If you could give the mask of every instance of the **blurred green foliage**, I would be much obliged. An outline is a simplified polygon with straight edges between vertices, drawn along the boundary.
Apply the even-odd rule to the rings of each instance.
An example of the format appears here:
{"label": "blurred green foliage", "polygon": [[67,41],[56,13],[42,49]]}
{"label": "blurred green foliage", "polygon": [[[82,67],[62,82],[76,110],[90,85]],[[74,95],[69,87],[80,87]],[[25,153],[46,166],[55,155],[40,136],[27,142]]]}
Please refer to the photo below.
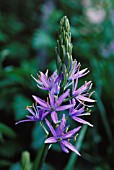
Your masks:
{"label": "blurred green foliage", "polygon": [[[113,162],[114,152],[113,136],[114,126],[114,64],[114,4],[113,0],[94,0],[96,1],[88,0],[54,0],[45,1],[31,0],[9,0],[0,0],[0,114],[0,169],[5,170],[19,170],[19,164],[21,157],[21,152],[27,149],[30,153],[32,162],[35,159],[36,153],[43,141],[43,133],[40,129],[39,125],[32,123],[28,123],[15,126],[15,122],[20,119],[24,118],[27,113],[26,106],[32,104],[32,94],[36,94],[45,98],[46,95],[39,90],[36,85],[31,76],[32,73],[35,77],[39,70],[45,71],[48,68],[51,74],[56,67],[55,60],[55,48],[59,21],[63,15],[67,15],[70,21],[71,26],[73,49],[73,58],[77,58],[77,61],[81,62],[82,68],[86,67],[90,69],[91,73],[80,81],[80,84],[87,80],[93,80],[93,87],[96,92],[94,96],[98,101],[92,111],[92,115],[89,120],[94,124],[94,128],[88,128],[83,142],[81,145],[81,153],[82,157],[78,158],[75,164],[75,169],[86,170],[112,170],[114,166],[114,160]],[[60,151],[56,146],[49,152],[44,169],[47,170],[55,169],[56,170],[65,168],[70,156],[60,152]]]}

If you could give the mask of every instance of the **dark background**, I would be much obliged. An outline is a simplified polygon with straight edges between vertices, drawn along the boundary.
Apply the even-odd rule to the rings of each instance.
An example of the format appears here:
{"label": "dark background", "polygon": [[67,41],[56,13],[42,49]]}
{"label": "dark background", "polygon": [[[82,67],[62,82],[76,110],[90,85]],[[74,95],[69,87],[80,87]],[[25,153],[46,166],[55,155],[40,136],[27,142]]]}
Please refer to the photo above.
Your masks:
{"label": "dark background", "polygon": [[[96,91],[93,97],[96,98],[97,102],[92,110],[91,116],[87,118],[94,126],[94,128],[89,127],[84,135],[84,139],[82,143],[80,152],[82,156],[75,160],[75,170],[114,170],[114,149],[113,138],[114,126],[114,1],[112,0],[61,0],[47,0],[43,1],[39,0],[0,0],[0,169],[5,170],[19,170],[19,164],[21,157],[21,153],[25,150],[29,150],[31,157],[31,161],[33,162],[35,158],[37,150],[41,147],[44,137],[42,130],[37,123],[26,123],[15,126],[15,122],[21,119],[24,119],[27,112],[25,109],[27,105],[31,105],[32,101],[32,94],[38,95],[43,98],[45,98],[46,94],[37,88],[36,84],[32,78],[31,74],[35,76],[40,70],[44,72],[48,67],[50,74],[56,69],[55,56],[55,50],[58,28],[60,19],[66,14],[70,20],[73,46],[73,58],[80,62],[81,62],[82,68],[86,67],[90,69],[90,74],[80,80],[82,84],[87,80],[93,80],[93,90]],[[45,170],[53,170],[64,169],[67,163],[70,158],[70,154],[65,154],[55,145],[49,152],[46,161]]]}

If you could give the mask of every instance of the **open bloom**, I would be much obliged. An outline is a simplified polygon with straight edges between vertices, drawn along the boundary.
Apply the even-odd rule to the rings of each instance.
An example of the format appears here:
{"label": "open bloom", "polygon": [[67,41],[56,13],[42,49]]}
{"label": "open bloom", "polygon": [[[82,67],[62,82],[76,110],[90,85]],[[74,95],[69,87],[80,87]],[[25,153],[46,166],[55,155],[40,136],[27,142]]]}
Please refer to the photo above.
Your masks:
{"label": "open bloom", "polygon": [[73,128],[75,129],[68,131],[70,132],[65,132],[66,130],[66,122],[65,115],[64,113],[60,124],[60,125],[57,126],[55,130],[53,127],[47,119],[44,120],[46,120],[46,124],[47,124],[50,130],[53,135],[53,137],[50,137],[45,140],[45,143],[50,143],[50,144],[59,142],[57,143],[59,143],[61,147],[64,152],[69,153],[69,149],[73,151],[77,154],[80,155],[80,154],[76,148],[69,142],[68,143],[68,139],[70,139],[74,137],[75,139],[74,135],[80,130],[81,126],[77,127],[79,128]]}
{"label": "open bloom", "polygon": [[38,75],[38,79],[37,79],[32,76],[35,81],[36,81],[39,88],[43,90],[46,90],[51,91],[53,87],[54,90],[54,93],[58,94],[60,89],[60,83],[62,78],[62,74],[61,73],[58,77],[57,72],[57,70],[55,70],[53,74],[52,73],[51,77],[48,77],[48,69],[45,74],[41,72],[40,71],[40,75]]}
{"label": "open bloom", "polygon": [[38,122],[43,120],[48,113],[49,112],[44,112],[44,110],[38,109],[38,106],[37,105],[33,106],[35,105],[31,106],[27,106],[27,108],[26,108],[31,114],[31,116],[27,115],[25,116],[28,118],[17,122],[16,124],[18,124],[24,122],[37,121],[38,121]]}
{"label": "open bloom", "polygon": [[78,80],[77,78],[75,84],[73,80],[72,89],[72,94],[78,102],[84,105],[85,105],[84,102],[88,102],[92,103],[96,101],[92,99],[90,99],[90,97],[93,93],[94,92],[89,93],[89,89],[90,90],[92,86],[92,82],[91,81],[87,82],[85,82],[85,84],[81,86],[81,87],[77,89]]}
{"label": "open bloom", "polygon": [[34,100],[38,103],[39,103],[40,106],[39,107],[44,110],[45,110],[49,113],[51,113],[51,117],[54,123],[57,123],[58,121],[57,111],[61,111],[71,108],[73,105],[74,107],[74,104],[70,104],[61,106],[61,105],[64,100],[69,94],[70,89],[69,91],[69,89],[58,98],[54,95],[53,91],[50,92],[48,101],[46,102],[40,98],[36,96],[33,95]]}
{"label": "open bloom", "polygon": [[73,105],[74,103],[76,107],[74,107],[74,105],[71,109],[70,107],[69,113],[70,117],[74,120],[80,123],[85,124],[86,124],[93,127],[93,125],[86,121],[79,117],[81,117],[85,115],[90,115],[90,113],[86,111],[84,106],[81,104],[80,103],[76,106],[76,102],[75,99],[72,99],[71,102]]}

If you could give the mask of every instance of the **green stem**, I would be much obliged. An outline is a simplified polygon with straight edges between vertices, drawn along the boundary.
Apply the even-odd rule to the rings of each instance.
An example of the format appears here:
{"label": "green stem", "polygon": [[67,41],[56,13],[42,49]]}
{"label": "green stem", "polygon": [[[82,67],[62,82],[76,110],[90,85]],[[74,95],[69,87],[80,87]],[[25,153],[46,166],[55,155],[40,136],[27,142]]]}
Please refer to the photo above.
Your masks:
{"label": "green stem", "polygon": [[40,162],[37,170],[42,170],[43,166],[44,163],[48,152],[49,144],[44,144],[44,148],[42,154]]}
{"label": "green stem", "polygon": [[48,149],[49,145],[47,144],[43,144],[43,145],[40,149],[40,151],[39,149],[35,160],[32,167],[32,170],[42,170],[43,165],[47,155],[48,151]]}

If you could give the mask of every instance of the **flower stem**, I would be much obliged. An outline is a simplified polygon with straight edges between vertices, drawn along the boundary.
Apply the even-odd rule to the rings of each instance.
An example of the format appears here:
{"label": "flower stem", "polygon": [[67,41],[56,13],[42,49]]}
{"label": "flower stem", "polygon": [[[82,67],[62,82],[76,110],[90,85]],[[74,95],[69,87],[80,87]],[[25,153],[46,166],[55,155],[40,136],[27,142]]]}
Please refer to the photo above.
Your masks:
{"label": "flower stem", "polygon": [[38,170],[42,170],[43,166],[44,163],[48,152],[49,144],[44,144],[43,152],[42,153],[39,165],[37,169]]}
{"label": "flower stem", "polygon": [[43,144],[41,148],[40,147],[40,151],[39,149],[35,160],[32,167],[32,170],[42,170],[43,165],[45,161],[48,151],[48,149],[49,145],[47,144]]}

